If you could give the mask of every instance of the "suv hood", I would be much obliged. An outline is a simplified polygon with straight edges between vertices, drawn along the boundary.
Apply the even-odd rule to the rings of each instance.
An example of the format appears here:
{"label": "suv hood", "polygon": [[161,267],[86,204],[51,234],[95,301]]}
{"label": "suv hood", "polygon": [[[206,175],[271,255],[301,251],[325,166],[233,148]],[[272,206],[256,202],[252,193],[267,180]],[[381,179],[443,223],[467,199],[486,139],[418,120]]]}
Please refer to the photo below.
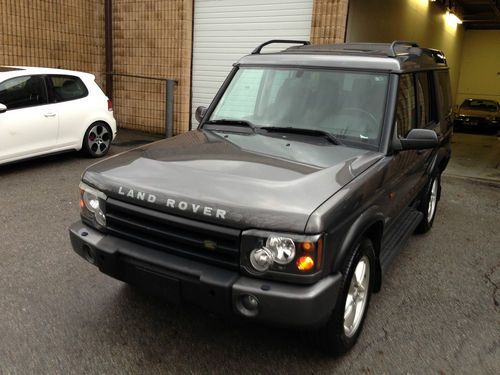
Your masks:
{"label": "suv hood", "polygon": [[257,134],[227,133],[203,130],[195,130],[185,134],[138,148],[107,159],[90,167],[84,174],[83,180],[113,198],[181,216],[241,229],[255,228],[296,232],[303,232],[310,214],[327,199],[382,157],[380,153],[330,144],[325,138],[290,134],[275,136]]}

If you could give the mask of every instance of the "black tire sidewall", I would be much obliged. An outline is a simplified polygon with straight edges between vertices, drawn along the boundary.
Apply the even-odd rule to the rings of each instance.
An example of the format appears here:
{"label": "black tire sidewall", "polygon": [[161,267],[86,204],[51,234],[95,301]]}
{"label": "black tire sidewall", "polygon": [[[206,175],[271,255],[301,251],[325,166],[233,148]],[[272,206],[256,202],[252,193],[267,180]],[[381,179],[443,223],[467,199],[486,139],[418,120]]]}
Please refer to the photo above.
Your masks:
{"label": "black tire sidewall", "polygon": [[[108,153],[110,148],[111,148],[111,143],[113,139],[113,135],[110,127],[107,123],[103,122],[94,122],[88,127],[86,131],[82,142],[83,142],[82,148],[86,155],[91,158],[99,158],[104,156]],[[105,151],[104,153],[97,155],[91,150],[88,144],[88,137],[90,132],[92,128],[96,126],[97,125],[101,125],[105,127],[108,131],[110,135],[110,143],[108,147]]]}

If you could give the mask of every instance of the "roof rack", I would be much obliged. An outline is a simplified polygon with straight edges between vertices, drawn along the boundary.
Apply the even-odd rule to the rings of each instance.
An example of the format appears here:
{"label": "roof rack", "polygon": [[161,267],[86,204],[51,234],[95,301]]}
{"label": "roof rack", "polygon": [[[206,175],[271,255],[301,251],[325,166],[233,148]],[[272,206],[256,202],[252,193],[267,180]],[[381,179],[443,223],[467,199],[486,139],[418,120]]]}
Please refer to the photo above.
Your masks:
{"label": "roof rack", "polygon": [[395,50],[395,47],[399,45],[403,45],[417,48],[421,48],[420,47],[417,42],[405,41],[396,40],[392,42],[389,48],[390,53],[389,56],[390,57],[397,57],[397,54]]}
{"label": "roof rack", "polygon": [[262,48],[268,45],[276,43],[285,44],[297,44],[308,45],[312,44],[308,41],[290,40],[282,40],[276,39],[274,40],[270,40],[261,44],[253,50],[251,54],[260,54]]}

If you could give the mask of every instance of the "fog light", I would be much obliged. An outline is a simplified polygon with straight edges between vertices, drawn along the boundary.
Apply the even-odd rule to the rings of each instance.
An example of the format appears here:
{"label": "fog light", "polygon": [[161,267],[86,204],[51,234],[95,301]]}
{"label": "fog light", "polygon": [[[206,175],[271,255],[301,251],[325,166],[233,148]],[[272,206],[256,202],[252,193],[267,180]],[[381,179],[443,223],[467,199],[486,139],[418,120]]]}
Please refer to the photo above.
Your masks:
{"label": "fog light", "polygon": [[258,315],[259,301],[255,296],[247,294],[239,295],[236,305],[237,310],[243,315],[249,317],[254,317]]}
{"label": "fog light", "polygon": [[245,308],[249,310],[256,310],[258,307],[258,302],[257,298],[251,295],[244,295],[242,298],[242,303]]}
{"label": "fog light", "polygon": [[273,263],[273,256],[271,252],[266,248],[261,248],[255,249],[250,253],[250,260],[251,264],[255,270],[262,272],[266,271]]}
{"label": "fog light", "polygon": [[83,244],[82,248],[84,257],[89,263],[93,264],[97,263],[96,262],[95,250],[93,248],[86,244]]}

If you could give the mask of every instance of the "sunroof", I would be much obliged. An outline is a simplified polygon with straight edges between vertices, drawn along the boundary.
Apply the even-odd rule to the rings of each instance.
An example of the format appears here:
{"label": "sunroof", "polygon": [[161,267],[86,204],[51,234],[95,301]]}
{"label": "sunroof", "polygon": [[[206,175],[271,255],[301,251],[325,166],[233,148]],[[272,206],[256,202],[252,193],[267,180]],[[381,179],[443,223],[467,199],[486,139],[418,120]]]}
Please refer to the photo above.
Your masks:
{"label": "sunroof", "polygon": [[23,70],[23,69],[11,67],[0,66],[0,72],[8,72],[12,71]]}

